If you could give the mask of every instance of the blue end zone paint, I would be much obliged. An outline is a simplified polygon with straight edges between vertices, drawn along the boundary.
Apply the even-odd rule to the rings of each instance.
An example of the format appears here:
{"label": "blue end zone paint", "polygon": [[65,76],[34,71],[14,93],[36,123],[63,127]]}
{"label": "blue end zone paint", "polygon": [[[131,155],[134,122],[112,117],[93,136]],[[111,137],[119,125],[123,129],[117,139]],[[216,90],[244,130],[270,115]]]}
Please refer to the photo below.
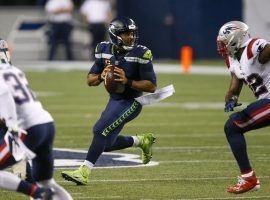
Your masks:
{"label": "blue end zone paint", "polygon": [[[139,155],[132,154],[116,153],[103,153],[96,163],[95,168],[113,168],[134,167],[154,166],[159,164],[158,162],[154,162],[152,161],[146,165],[142,164],[142,162]],[[86,157],[87,151],[82,150],[66,149],[54,148],[54,162],[55,168],[76,168],[80,166],[83,162]]]}

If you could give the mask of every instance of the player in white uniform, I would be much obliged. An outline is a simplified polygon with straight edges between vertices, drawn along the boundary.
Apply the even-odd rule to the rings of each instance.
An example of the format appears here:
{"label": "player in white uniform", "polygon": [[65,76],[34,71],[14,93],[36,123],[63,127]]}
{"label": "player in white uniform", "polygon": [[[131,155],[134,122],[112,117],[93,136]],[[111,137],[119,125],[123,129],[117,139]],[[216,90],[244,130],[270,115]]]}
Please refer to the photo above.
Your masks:
{"label": "player in white uniform", "polygon": [[[65,190],[54,181],[53,176],[53,155],[52,148],[55,131],[54,128],[54,123],[52,117],[47,111],[43,109],[41,103],[37,100],[35,96],[28,86],[28,82],[23,72],[11,64],[11,62],[8,47],[6,41],[0,39],[0,83],[3,82],[7,85],[8,89],[11,93],[15,102],[17,115],[20,127],[26,130],[28,134],[22,138],[24,144],[31,150],[36,153],[36,157],[32,161],[32,169],[34,181],[40,186],[54,189],[54,195],[59,199],[68,200],[73,199]],[[13,154],[7,154],[4,160],[0,161],[0,170],[10,166],[16,162],[12,155]],[[32,194],[33,191],[28,191]],[[3,138],[3,132],[1,136]]]}
{"label": "player in white uniform", "polygon": [[[14,162],[9,162],[9,164],[16,162],[14,158],[14,147],[8,144],[7,141],[11,142],[14,146],[15,136],[20,141],[19,135],[25,135],[19,132],[20,131],[17,127],[17,119],[15,103],[11,93],[7,85],[0,78],[0,123],[1,131],[5,130],[4,134],[1,132],[0,139],[0,188],[11,190],[23,193],[30,196],[34,198],[45,199],[50,200],[54,192],[49,188],[43,188],[35,185],[35,184],[22,180],[16,175],[6,171],[3,171],[4,168],[7,167],[6,160],[11,160]],[[5,134],[7,127],[9,131],[10,136]]]}
{"label": "player in white uniform", "polygon": [[238,178],[238,183],[227,188],[227,192],[237,194],[246,192],[250,190],[255,190],[260,188],[260,183],[252,169],[249,161],[244,133],[248,131],[268,126],[270,125],[270,43],[263,39],[251,38],[250,39],[249,28],[245,23],[238,21],[232,21],[225,24],[220,28],[217,39],[217,43],[218,51],[222,56],[226,58],[226,63],[231,73],[231,81],[229,89],[225,97],[225,112],[233,111],[235,106],[239,106],[238,100],[243,84],[244,83],[249,86],[257,99],[258,100],[248,105],[245,109],[240,112],[236,112],[231,115],[230,116],[225,125],[224,130],[232,151],[242,174]]}

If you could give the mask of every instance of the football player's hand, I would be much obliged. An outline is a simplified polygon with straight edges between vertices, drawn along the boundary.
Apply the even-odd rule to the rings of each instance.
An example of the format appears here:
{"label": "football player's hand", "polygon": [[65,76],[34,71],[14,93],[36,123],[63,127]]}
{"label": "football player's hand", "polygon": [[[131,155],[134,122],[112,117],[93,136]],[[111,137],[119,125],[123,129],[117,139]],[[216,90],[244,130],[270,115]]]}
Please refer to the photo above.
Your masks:
{"label": "football player's hand", "polygon": [[241,106],[242,104],[243,103],[239,103],[238,104],[237,99],[232,99],[228,100],[225,104],[224,111],[227,112],[234,111],[234,107]]}
{"label": "football player's hand", "polygon": [[103,72],[101,74],[101,79],[104,80],[105,80],[106,74],[110,69],[109,68],[109,64],[108,66],[104,68]]}
{"label": "football player's hand", "polygon": [[114,80],[122,84],[126,84],[127,82],[127,78],[126,78],[124,70],[120,68],[116,67],[115,66],[114,73],[118,78]]}

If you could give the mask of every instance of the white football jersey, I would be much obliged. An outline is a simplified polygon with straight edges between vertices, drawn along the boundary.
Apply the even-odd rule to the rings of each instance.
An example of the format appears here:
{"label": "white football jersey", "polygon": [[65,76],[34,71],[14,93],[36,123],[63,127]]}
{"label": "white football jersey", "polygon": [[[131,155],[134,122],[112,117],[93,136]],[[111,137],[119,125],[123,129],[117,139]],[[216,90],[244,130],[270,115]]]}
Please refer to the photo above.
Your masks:
{"label": "white football jersey", "polygon": [[7,126],[17,124],[17,117],[15,103],[11,94],[8,87],[5,82],[0,79],[0,119],[4,119],[6,123]]}
{"label": "white football jersey", "polygon": [[233,73],[240,79],[244,80],[245,83],[250,87],[257,99],[261,99],[270,98],[270,61],[265,64],[261,64],[258,60],[259,54],[264,48],[268,44],[269,44],[266,40],[262,39],[254,39],[250,39],[247,43],[249,44],[245,48],[243,52],[239,61],[235,58],[229,57],[226,60],[229,70]]}
{"label": "white football jersey", "polygon": [[26,78],[24,73],[19,69],[14,66],[7,64],[0,64],[0,78],[0,82],[3,81],[7,84],[15,101],[17,114],[19,125],[19,127],[25,130],[35,125],[51,122],[54,120],[47,111],[43,109],[42,105],[37,99],[35,95],[29,87],[28,82]]}

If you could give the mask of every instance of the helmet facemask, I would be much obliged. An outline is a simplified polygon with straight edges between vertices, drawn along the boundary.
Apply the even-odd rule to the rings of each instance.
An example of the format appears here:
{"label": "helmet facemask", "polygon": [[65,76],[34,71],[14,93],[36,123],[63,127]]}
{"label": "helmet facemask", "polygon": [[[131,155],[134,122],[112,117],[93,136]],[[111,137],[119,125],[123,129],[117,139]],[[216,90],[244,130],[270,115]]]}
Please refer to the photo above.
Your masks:
{"label": "helmet facemask", "polygon": [[7,64],[11,64],[11,58],[10,53],[8,47],[8,45],[6,41],[2,39],[0,39],[0,59],[1,63]]}
{"label": "helmet facemask", "polygon": [[247,25],[242,22],[238,21],[233,21],[227,23],[223,25],[219,31],[219,33],[217,39],[217,49],[220,55],[224,57],[228,56],[235,57],[236,52],[241,48],[246,46],[247,41],[250,39],[250,35],[248,29],[249,29]]}

